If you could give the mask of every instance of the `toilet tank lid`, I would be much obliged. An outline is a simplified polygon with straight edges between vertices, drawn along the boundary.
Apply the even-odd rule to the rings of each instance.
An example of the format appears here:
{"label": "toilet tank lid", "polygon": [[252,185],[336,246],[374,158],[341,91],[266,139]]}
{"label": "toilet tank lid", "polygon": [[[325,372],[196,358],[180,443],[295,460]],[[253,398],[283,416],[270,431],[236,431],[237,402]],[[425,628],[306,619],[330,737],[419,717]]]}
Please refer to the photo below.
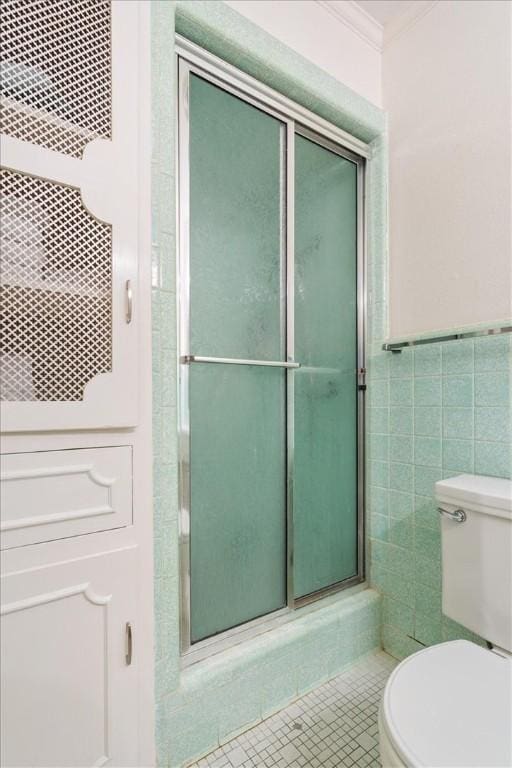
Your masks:
{"label": "toilet tank lid", "polygon": [[461,506],[485,513],[492,514],[512,519],[512,481],[507,479],[494,477],[462,474],[457,476],[436,482],[435,487],[436,497],[438,501]]}

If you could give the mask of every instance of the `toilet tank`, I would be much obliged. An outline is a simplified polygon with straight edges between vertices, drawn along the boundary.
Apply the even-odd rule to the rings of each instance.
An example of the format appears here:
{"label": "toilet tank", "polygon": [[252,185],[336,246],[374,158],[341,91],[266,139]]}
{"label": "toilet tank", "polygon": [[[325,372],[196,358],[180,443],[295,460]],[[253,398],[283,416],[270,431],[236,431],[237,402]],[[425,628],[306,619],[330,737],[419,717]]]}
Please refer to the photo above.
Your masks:
{"label": "toilet tank", "polygon": [[442,605],[443,613],[495,645],[512,652],[512,480],[465,474],[437,482],[435,488],[437,503],[441,511],[442,565]]}

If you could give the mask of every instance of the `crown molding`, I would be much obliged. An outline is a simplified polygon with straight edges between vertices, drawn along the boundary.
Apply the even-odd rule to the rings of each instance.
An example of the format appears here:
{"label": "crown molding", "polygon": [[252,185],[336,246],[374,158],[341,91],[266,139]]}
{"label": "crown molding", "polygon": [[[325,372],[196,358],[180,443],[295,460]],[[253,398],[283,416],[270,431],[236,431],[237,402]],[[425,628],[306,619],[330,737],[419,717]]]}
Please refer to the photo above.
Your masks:
{"label": "crown molding", "polygon": [[383,40],[383,48],[386,48],[389,44],[397,39],[412,28],[416,23],[428,13],[438,4],[439,0],[414,0],[416,1],[404,7],[404,10],[391,19],[384,29]]}
{"label": "crown molding", "polygon": [[316,0],[317,4],[321,6],[335,18],[356,34],[374,49],[381,52],[383,48],[383,26],[378,22],[353,0]]}
{"label": "crown molding", "polygon": [[315,0],[318,4],[373,48],[381,52],[393,41],[412,28],[415,24],[435,7],[440,0],[414,0],[414,2],[404,3],[404,9],[388,22],[384,27],[368,13],[354,0]]}

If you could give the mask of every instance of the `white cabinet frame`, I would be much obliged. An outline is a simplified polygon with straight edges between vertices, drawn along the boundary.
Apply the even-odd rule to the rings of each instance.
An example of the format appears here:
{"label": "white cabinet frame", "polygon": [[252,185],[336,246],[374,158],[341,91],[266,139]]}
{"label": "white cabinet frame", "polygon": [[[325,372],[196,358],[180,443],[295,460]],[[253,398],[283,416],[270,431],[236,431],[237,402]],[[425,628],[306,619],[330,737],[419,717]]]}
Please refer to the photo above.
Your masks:
{"label": "white cabinet frame", "polygon": [[[139,2],[113,1],[112,6],[112,141],[96,138],[86,146],[81,160],[2,134],[2,165],[8,169],[78,188],[85,208],[96,218],[112,225],[112,371],[95,376],[85,385],[83,401],[35,401],[3,402],[0,407],[3,432],[82,429],[86,428],[103,429],[134,426],[137,422],[137,267],[139,227],[139,137],[140,103],[144,96],[140,77],[141,55],[140,27],[144,8]],[[131,320],[126,316],[131,303]]]}

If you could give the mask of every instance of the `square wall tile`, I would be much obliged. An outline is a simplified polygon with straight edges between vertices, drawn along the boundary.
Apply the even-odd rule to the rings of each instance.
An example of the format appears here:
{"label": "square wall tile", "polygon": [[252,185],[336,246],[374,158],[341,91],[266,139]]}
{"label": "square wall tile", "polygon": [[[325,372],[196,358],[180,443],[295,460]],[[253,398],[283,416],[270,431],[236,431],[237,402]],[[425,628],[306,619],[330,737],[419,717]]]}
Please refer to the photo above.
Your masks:
{"label": "square wall tile", "polygon": [[413,468],[412,464],[390,462],[389,469],[389,485],[390,489],[399,491],[412,493],[413,489]]}
{"label": "square wall tile", "polygon": [[431,559],[424,555],[416,552],[414,571],[414,574],[416,585],[421,585],[431,587],[432,589],[441,591],[441,565],[440,561]]}
{"label": "square wall tile", "polygon": [[414,406],[437,406],[441,405],[441,377],[420,377],[415,379],[414,386]]}
{"label": "square wall tile", "polygon": [[420,527],[415,527],[415,534],[414,545],[415,551],[431,560],[440,561],[441,557],[441,528],[440,525],[435,529]]}
{"label": "square wall tile", "polygon": [[506,334],[497,336],[487,336],[475,339],[474,343],[475,351],[475,372],[481,372],[503,370],[510,370],[512,363],[512,339],[509,335]]}
{"label": "square wall tile", "polygon": [[425,645],[430,645],[438,643],[442,641],[442,616],[441,612],[435,617],[416,612],[415,619],[414,638],[419,642]]}
{"label": "square wall tile", "polygon": [[441,372],[441,346],[433,344],[421,346],[414,348],[414,376],[426,376],[439,375]]}
{"label": "square wall tile", "polygon": [[411,406],[413,399],[413,380],[408,378],[397,378],[390,380],[390,386],[389,399],[390,405],[399,406]]}
{"label": "square wall tile", "polygon": [[511,442],[511,409],[502,407],[477,407],[475,410],[475,439],[481,441]]}
{"label": "square wall tile", "polygon": [[473,376],[469,374],[458,376],[451,376],[443,377],[443,405],[448,406],[469,407],[473,407]]}
{"label": "square wall tile", "polygon": [[412,493],[403,492],[394,490],[389,490],[389,514],[391,518],[400,519],[412,518],[414,510],[413,503],[413,497]]}
{"label": "square wall tile", "polygon": [[474,444],[472,440],[467,440],[445,439],[443,442],[443,468],[459,472],[472,473],[474,469]]}
{"label": "square wall tile", "polygon": [[435,483],[442,478],[442,469],[416,466],[414,475],[415,493],[424,496],[434,496],[434,489]]}
{"label": "square wall tile", "polygon": [[374,407],[368,409],[369,421],[369,432],[372,434],[387,434],[389,431],[389,408],[385,407]]}
{"label": "square wall tile", "polygon": [[397,378],[412,377],[413,369],[413,353],[412,349],[404,349],[399,353],[390,353],[389,370],[389,374],[391,378]]}
{"label": "square wall tile", "polygon": [[387,488],[389,487],[389,466],[388,462],[380,461],[370,461],[370,478],[372,486]]}
{"label": "square wall tile", "polygon": [[435,467],[441,467],[441,439],[437,438],[419,436],[414,438],[414,461],[415,465],[419,465]]}
{"label": "square wall tile", "polygon": [[417,435],[437,437],[441,435],[441,426],[442,420],[440,407],[414,407],[414,434]]}
{"label": "square wall tile", "polygon": [[509,444],[493,442],[483,442],[475,441],[475,470],[476,474],[486,475],[507,478],[511,478],[512,468],[512,446]]}
{"label": "square wall tile", "polygon": [[375,407],[386,407],[389,403],[389,381],[386,379],[375,379],[377,380],[370,381],[368,385],[368,397],[370,406]]}
{"label": "square wall tile", "polygon": [[369,452],[371,459],[383,461],[387,461],[389,457],[389,436],[386,434],[375,434],[370,436],[369,441]]}
{"label": "square wall tile", "polygon": [[410,407],[398,407],[392,406],[390,409],[390,434],[412,434],[413,430],[413,409]]}
{"label": "square wall tile", "polygon": [[390,353],[379,350],[374,354],[369,357],[368,365],[369,375],[371,380],[382,379],[388,378],[389,374],[389,363]]}
{"label": "square wall tile", "polygon": [[386,515],[388,514],[388,496],[389,492],[386,488],[370,486],[369,496],[370,510],[375,513]]}
{"label": "square wall tile", "polygon": [[474,347],[472,339],[467,339],[448,342],[443,342],[442,347],[442,370],[444,375],[454,374],[473,373],[474,369]]}
{"label": "square wall tile", "polygon": [[417,584],[415,590],[415,610],[420,613],[427,616],[431,616],[435,618],[441,614],[442,606],[442,597],[441,593],[434,589],[425,585]]}
{"label": "square wall tile", "polygon": [[371,513],[370,520],[370,536],[375,539],[382,541],[388,541],[389,523],[388,516],[383,515],[376,513]]}
{"label": "square wall tile", "polygon": [[454,407],[448,406],[443,409],[443,437],[447,438],[472,439],[474,434],[474,409],[467,407]]}
{"label": "square wall tile", "polygon": [[414,545],[414,532],[413,519],[404,519],[400,520],[394,519],[390,519],[388,541],[390,543],[408,550],[412,549]]}
{"label": "square wall tile", "polygon": [[510,376],[508,372],[497,371],[493,373],[484,373],[475,375],[475,406],[485,406],[510,407],[512,403],[512,394]]}
{"label": "square wall tile", "polygon": [[383,599],[382,610],[382,619],[384,624],[391,625],[407,635],[412,635],[414,630],[414,608],[389,597],[385,596]]}
{"label": "square wall tile", "polygon": [[389,457],[391,461],[406,463],[413,463],[413,439],[412,435],[390,435],[389,450]]}
{"label": "square wall tile", "polygon": [[414,510],[415,526],[426,527],[436,530],[439,529],[440,524],[439,515],[437,508],[437,504],[433,496],[425,496],[415,495],[414,500]]}

